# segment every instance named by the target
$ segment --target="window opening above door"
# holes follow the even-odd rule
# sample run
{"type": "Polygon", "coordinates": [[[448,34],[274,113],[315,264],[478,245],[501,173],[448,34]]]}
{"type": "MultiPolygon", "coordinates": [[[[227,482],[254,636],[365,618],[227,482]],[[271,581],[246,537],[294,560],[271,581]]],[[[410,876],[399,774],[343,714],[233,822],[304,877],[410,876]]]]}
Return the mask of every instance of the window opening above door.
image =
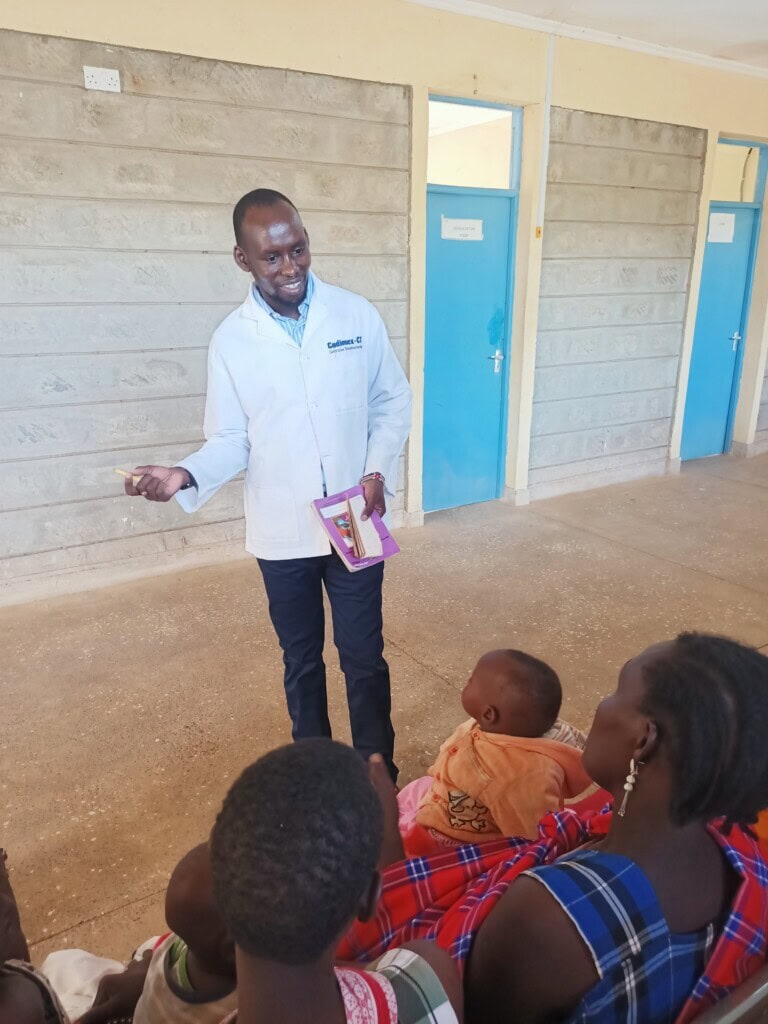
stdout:
{"type": "Polygon", "coordinates": [[[514,167],[512,157],[516,141],[515,134],[517,129],[515,111],[499,107],[438,99],[430,99],[429,104],[428,183],[432,185],[503,190],[513,188],[514,167]]]}

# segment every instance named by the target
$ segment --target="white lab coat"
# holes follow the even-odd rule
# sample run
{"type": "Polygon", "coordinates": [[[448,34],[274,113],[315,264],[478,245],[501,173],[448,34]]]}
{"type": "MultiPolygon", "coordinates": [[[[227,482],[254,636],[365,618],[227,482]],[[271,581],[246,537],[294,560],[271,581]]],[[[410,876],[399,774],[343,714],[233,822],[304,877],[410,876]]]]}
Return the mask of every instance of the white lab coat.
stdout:
{"type": "Polygon", "coordinates": [[[355,485],[364,473],[382,472],[390,498],[395,491],[398,459],[410,429],[411,391],[377,310],[361,296],[316,279],[301,347],[254,300],[251,288],[244,303],[224,320],[213,336],[209,350],[203,448],[178,463],[193,475],[199,486],[178,493],[179,504],[190,513],[203,505],[228,481],[245,469],[244,499],[246,523],[246,550],[263,559],[286,559],[329,554],[330,545],[310,506],[323,492],[323,473],[329,495],[355,485]]]}

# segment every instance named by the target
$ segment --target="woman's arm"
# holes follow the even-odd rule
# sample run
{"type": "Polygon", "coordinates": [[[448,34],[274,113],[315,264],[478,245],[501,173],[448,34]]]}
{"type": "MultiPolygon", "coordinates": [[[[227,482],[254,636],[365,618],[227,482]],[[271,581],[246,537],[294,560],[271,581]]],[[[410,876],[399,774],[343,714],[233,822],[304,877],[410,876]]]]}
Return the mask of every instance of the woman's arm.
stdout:
{"type": "Polygon", "coordinates": [[[480,928],[472,948],[465,978],[465,1003],[467,1024],[540,1024],[570,1013],[599,978],[591,953],[570,919],[544,886],[530,877],[522,877],[514,881],[480,928]]]}

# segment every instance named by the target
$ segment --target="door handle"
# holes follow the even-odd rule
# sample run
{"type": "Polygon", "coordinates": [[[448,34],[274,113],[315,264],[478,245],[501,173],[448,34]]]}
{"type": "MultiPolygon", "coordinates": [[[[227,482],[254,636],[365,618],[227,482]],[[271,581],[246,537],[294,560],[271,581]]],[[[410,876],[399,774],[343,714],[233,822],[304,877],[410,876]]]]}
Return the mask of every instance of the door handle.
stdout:
{"type": "Polygon", "coordinates": [[[494,374],[500,374],[501,363],[505,358],[503,353],[500,349],[496,349],[494,355],[490,355],[486,358],[494,362],[494,374]]]}
{"type": "Polygon", "coordinates": [[[742,337],[738,331],[734,331],[733,335],[729,339],[732,343],[732,351],[735,352],[737,351],[738,344],[742,339],[742,337]]]}

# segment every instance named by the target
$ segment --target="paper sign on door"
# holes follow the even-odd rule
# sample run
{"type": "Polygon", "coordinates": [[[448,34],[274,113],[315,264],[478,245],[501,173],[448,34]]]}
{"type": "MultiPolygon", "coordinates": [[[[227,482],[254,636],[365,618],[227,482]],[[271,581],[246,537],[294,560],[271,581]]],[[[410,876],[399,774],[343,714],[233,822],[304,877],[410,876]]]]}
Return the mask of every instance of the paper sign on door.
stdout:
{"type": "Polygon", "coordinates": [[[483,241],[483,219],[450,218],[441,214],[441,239],[468,241],[483,241]]]}
{"type": "Polygon", "coordinates": [[[707,241],[717,243],[725,243],[729,244],[733,242],[735,229],[735,214],[731,213],[711,213],[709,219],[709,225],[707,241]]]}

